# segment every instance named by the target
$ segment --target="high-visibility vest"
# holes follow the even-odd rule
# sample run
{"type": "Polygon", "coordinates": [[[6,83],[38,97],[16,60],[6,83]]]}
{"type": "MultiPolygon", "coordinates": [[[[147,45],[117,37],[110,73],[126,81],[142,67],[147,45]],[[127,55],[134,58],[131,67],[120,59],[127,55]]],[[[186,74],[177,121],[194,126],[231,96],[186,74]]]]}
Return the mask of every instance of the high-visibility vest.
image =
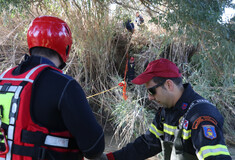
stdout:
{"type": "Polygon", "coordinates": [[[13,75],[12,73],[16,67],[6,71],[0,74],[0,106],[1,128],[3,128],[5,132],[7,141],[9,148],[9,152],[6,154],[1,154],[5,150],[5,146],[3,141],[0,143],[0,160],[24,160],[45,159],[68,160],[78,159],[82,160],[83,158],[82,154],[80,153],[75,140],[72,136],[68,131],[58,132],[51,132],[46,128],[34,123],[30,114],[30,105],[32,90],[32,88],[34,81],[41,71],[47,68],[53,69],[62,72],[62,71],[46,64],[42,64],[37,66],[26,72],[19,75],[13,75]]]}

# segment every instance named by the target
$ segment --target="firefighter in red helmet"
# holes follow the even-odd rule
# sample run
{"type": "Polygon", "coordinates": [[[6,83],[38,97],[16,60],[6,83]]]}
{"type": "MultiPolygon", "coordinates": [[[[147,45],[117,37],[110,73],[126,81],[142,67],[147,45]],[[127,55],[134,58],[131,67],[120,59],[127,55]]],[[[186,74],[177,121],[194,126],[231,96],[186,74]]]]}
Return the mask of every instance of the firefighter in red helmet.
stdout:
{"type": "Polygon", "coordinates": [[[69,53],[71,49],[72,41],[72,37],[70,29],[66,23],[60,19],[55,17],[47,16],[43,16],[35,19],[33,21],[30,25],[30,26],[27,33],[27,40],[29,49],[29,53],[31,54],[31,50],[36,47],[45,47],[57,52],[61,61],[63,66],[64,66],[69,56],[69,53]]]}
{"type": "Polygon", "coordinates": [[[70,29],[64,21],[58,18],[50,16],[40,16],[33,20],[28,30],[27,37],[30,56],[26,55],[25,60],[17,66],[6,71],[0,74],[0,124],[3,140],[0,144],[0,159],[15,160],[32,160],[36,159],[59,160],[81,160],[85,157],[91,159],[95,158],[100,156],[104,149],[104,135],[102,127],[98,124],[86,99],[86,97],[80,85],[71,77],[62,73],[61,69],[64,67],[70,53],[72,42],[72,37],[70,29]]]}

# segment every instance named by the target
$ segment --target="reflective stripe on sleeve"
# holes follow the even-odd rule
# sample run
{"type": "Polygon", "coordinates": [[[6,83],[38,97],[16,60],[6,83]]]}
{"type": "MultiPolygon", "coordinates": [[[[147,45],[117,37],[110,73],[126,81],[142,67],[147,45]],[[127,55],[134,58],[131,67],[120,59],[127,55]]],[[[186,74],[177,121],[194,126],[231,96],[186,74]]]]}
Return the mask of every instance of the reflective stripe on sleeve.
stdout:
{"type": "Polygon", "coordinates": [[[183,139],[186,140],[190,138],[191,136],[191,130],[187,130],[183,129],[182,136],[183,139]]]}
{"type": "Polygon", "coordinates": [[[154,134],[157,138],[161,138],[159,137],[162,136],[164,132],[160,130],[159,131],[153,123],[152,123],[149,129],[150,132],[154,134]]]}
{"type": "MultiPolygon", "coordinates": [[[[172,126],[165,123],[164,124],[164,132],[170,135],[175,135],[177,128],[177,126],[172,126]]],[[[191,136],[191,130],[189,130],[183,129],[183,131],[181,137],[185,140],[189,139],[191,136]]]]}
{"type": "Polygon", "coordinates": [[[170,134],[170,135],[174,135],[175,132],[177,128],[177,126],[172,126],[165,123],[164,124],[164,132],[170,134]]]}
{"type": "Polygon", "coordinates": [[[197,157],[201,160],[203,160],[208,157],[212,156],[225,155],[230,155],[230,154],[226,146],[224,145],[219,144],[217,145],[213,145],[201,147],[198,153],[197,152],[197,157]]]}

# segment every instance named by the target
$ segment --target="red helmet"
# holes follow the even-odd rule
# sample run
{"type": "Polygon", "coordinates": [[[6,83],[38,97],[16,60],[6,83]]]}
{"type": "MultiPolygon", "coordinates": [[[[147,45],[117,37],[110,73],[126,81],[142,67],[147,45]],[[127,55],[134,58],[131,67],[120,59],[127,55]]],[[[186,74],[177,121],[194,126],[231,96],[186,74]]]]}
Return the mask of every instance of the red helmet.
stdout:
{"type": "Polygon", "coordinates": [[[51,49],[55,51],[59,54],[63,61],[64,62],[66,62],[67,58],[68,58],[72,43],[72,37],[70,29],[66,23],[62,20],[56,17],[50,16],[42,16],[35,18],[30,25],[28,31],[27,35],[27,39],[29,50],[34,47],[43,47],[51,49]]]}

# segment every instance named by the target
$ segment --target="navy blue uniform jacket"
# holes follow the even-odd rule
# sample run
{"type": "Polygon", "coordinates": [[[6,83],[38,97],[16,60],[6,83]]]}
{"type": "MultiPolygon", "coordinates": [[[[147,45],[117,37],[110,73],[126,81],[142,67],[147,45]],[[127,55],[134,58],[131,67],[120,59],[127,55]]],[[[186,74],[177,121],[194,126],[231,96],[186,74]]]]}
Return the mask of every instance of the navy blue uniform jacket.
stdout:
{"type": "MultiPolygon", "coordinates": [[[[183,129],[183,133],[181,138],[183,143],[183,151],[196,156],[201,160],[231,160],[227,147],[225,144],[223,134],[222,132],[223,122],[224,121],[222,116],[216,108],[216,107],[211,104],[205,103],[201,103],[194,106],[188,113],[184,122],[183,129]]],[[[168,109],[164,108],[160,108],[155,117],[148,131],[143,135],[139,137],[132,143],[127,144],[127,146],[118,151],[113,153],[115,160],[143,160],[153,156],[162,151],[160,140],[173,142],[174,138],[175,131],[179,124],[180,118],[185,114],[187,110],[190,105],[194,100],[203,99],[202,97],[192,90],[190,84],[184,84],[185,89],[181,97],[173,108],[168,109]]]]}

